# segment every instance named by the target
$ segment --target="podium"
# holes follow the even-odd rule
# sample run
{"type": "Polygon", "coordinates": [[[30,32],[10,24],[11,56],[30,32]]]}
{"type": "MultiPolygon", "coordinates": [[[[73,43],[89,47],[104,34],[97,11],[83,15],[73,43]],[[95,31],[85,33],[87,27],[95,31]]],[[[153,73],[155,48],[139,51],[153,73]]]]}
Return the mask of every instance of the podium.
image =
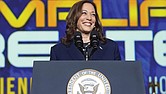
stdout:
{"type": "Polygon", "coordinates": [[[31,94],[146,94],[145,92],[143,76],[142,70],[141,63],[136,61],[131,62],[121,61],[35,61],[34,64],[33,69],[31,94]]]}

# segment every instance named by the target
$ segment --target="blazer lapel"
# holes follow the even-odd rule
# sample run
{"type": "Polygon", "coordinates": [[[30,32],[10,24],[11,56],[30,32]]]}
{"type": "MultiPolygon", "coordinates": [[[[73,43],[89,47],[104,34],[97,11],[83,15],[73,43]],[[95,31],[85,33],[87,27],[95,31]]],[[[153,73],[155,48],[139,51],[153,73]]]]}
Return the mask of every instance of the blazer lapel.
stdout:
{"type": "Polygon", "coordinates": [[[70,46],[69,45],[67,52],[68,50],[68,53],[72,60],[84,60],[84,56],[79,49],[75,46],[74,42],[72,42],[70,46]]]}
{"type": "Polygon", "coordinates": [[[90,58],[92,60],[102,60],[102,59],[104,55],[104,51],[102,46],[103,46],[100,42],[99,45],[96,51],[94,52],[90,58]]]}

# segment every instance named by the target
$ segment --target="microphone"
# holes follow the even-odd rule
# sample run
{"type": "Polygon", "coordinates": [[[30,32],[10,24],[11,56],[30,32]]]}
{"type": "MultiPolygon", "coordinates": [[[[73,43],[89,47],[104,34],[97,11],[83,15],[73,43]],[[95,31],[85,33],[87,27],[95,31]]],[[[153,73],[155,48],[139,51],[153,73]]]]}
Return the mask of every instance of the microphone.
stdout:
{"type": "Polygon", "coordinates": [[[92,48],[93,46],[93,49],[97,49],[98,45],[99,45],[98,32],[96,31],[92,31],[90,35],[90,44],[92,48]]]}
{"type": "Polygon", "coordinates": [[[74,36],[74,40],[76,47],[79,47],[77,48],[82,49],[83,45],[83,42],[81,33],[79,31],[75,31],[74,36]]]}

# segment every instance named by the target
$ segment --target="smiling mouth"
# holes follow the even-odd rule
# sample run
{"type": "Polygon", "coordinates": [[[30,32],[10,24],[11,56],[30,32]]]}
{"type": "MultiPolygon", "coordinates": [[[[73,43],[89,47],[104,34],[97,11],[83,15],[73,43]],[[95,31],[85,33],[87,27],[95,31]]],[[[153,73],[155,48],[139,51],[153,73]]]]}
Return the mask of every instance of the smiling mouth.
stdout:
{"type": "Polygon", "coordinates": [[[87,26],[91,26],[93,24],[89,22],[84,22],[83,24],[87,26]]]}

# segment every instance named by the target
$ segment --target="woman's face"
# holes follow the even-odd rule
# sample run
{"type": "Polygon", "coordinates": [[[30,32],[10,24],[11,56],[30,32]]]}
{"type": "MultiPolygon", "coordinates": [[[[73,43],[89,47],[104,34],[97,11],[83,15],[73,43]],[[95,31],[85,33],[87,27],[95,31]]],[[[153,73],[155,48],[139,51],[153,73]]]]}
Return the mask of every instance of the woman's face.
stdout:
{"type": "Polygon", "coordinates": [[[80,32],[85,33],[87,34],[91,32],[95,26],[96,19],[95,16],[96,15],[95,10],[92,4],[88,3],[84,3],[82,7],[82,14],[78,20],[77,24],[77,28],[80,32]]]}

